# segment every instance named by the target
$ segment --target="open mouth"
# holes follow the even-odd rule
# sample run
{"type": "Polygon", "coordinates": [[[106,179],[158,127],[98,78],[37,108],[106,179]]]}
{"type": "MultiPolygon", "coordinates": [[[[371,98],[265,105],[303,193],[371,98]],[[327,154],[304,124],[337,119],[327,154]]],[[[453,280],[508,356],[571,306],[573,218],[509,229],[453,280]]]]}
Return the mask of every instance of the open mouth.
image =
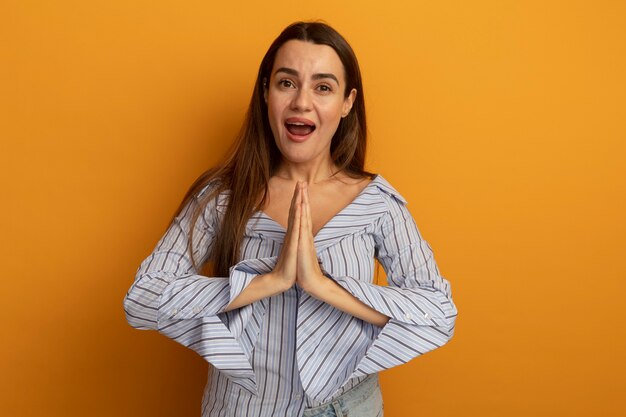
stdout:
{"type": "Polygon", "coordinates": [[[285,128],[289,131],[290,134],[297,136],[304,136],[308,135],[313,132],[316,128],[315,124],[310,121],[306,120],[295,120],[292,118],[286,120],[285,124],[285,128]]]}

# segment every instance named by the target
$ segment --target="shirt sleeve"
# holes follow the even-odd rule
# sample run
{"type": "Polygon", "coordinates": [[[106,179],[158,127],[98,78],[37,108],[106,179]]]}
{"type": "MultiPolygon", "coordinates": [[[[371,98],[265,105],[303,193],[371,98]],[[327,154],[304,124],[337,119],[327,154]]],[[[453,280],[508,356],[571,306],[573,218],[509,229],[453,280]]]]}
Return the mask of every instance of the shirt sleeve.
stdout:
{"type": "Polygon", "coordinates": [[[331,277],[340,285],[364,303],[391,318],[377,335],[358,363],[351,377],[362,376],[403,364],[418,356],[440,347],[449,341],[453,335],[458,310],[452,300],[450,283],[440,274],[430,246],[422,237],[413,218],[403,202],[389,195],[387,201],[390,210],[382,217],[379,233],[375,234],[376,248],[376,255],[387,275],[388,286],[380,286],[348,276],[331,277]]]}
{"type": "MultiPolygon", "coordinates": [[[[197,198],[192,198],[170,225],[152,252],[139,266],[134,282],[125,296],[123,303],[127,321],[133,328],[156,330],[179,343],[193,350],[248,391],[255,393],[256,383],[250,360],[265,308],[265,301],[261,300],[226,313],[223,309],[246,288],[255,276],[272,269],[276,259],[254,259],[241,261],[230,268],[228,277],[210,277],[199,275],[192,263],[188,248],[189,231],[193,210],[199,203],[197,198]]],[[[202,264],[208,256],[214,242],[215,202],[214,198],[195,222],[192,249],[197,263],[202,264]]]]}

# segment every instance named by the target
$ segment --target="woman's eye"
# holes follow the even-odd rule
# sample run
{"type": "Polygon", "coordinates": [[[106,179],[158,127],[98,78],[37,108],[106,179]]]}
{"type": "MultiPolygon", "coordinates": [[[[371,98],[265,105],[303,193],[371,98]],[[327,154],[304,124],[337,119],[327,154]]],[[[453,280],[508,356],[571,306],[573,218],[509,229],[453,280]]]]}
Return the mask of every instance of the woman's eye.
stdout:
{"type": "Polygon", "coordinates": [[[290,88],[294,86],[292,82],[288,80],[281,80],[280,82],[279,80],[279,85],[286,88],[290,88]]]}
{"type": "Polygon", "coordinates": [[[331,92],[332,90],[330,86],[322,84],[318,87],[320,91],[325,92],[331,92]]]}

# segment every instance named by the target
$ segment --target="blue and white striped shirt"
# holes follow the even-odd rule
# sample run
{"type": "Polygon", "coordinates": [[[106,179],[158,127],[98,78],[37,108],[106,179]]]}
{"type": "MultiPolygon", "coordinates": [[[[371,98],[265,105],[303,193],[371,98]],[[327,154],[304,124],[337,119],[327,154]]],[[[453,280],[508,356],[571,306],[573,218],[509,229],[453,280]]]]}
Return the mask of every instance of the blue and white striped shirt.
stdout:
{"type": "MultiPolygon", "coordinates": [[[[323,272],[364,303],[391,318],[383,329],[356,318],[312,297],[296,286],[282,293],[228,312],[222,310],[242,292],[256,275],[273,271],[287,230],[262,211],[255,212],[247,223],[241,247],[241,261],[230,268],[229,277],[205,277],[193,268],[187,249],[191,213],[199,198],[210,188],[210,184],[184,207],[151,253],[139,266],[134,282],[123,300],[128,324],[139,329],[153,329],[194,350],[213,365],[202,400],[202,416],[301,416],[305,407],[313,407],[335,398],[373,373],[399,365],[443,345],[453,336],[457,310],[452,300],[450,283],[441,276],[429,244],[423,239],[406,207],[407,202],[381,175],[377,175],[352,202],[330,220],[314,238],[318,258],[323,272]],[[374,285],[375,258],[379,260],[387,275],[388,286],[374,285]]],[[[228,201],[227,190],[214,198],[195,224],[193,248],[195,258],[203,261],[207,258],[228,201]]]]}

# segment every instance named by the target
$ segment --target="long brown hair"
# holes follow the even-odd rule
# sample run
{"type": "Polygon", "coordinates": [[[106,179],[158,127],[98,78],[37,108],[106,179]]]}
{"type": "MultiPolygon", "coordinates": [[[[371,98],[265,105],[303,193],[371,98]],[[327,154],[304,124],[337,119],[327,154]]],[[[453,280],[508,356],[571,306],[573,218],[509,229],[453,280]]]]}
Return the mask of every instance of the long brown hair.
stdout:
{"type": "MultiPolygon", "coordinates": [[[[247,222],[253,213],[263,208],[269,191],[268,181],[278,169],[282,156],[276,144],[269,124],[267,106],[264,100],[264,80],[269,80],[277,51],[288,40],[300,40],[332,47],[340,58],[345,70],[346,87],[344,93],[346,98],[353,88],[358,91],[350,113],[342,119],[331,141],[331,157],[339,170],[352,178],[374,177],[373,173],[363,170],[366,151],[366,122],[364,98],[361,75],[357,59],[351,47],[339,33],[325,23],[319,22],[296,22],[286,27],[270,46],[260,65],[252,96],[244,122],[236,140],[221,163],[200,175],[187,192],[171,221],[175,219],[190,199],[197,198],[201,190],[215,179],[216,184],[209,193],[204,194],[193,212],[190,225],[194,225],[199,215],[204,212],[209,201],[223,191],[230,190],[228,205],[215,236],[212,251],[207,260],[212,262],[215,276],[228,277],[230,267],[239,261],[241,243],[247,222]]],[[[198,271],[192,248],[194,226],[189,229],[188,252],[192,254],[192,262],[198,271]]]]}

